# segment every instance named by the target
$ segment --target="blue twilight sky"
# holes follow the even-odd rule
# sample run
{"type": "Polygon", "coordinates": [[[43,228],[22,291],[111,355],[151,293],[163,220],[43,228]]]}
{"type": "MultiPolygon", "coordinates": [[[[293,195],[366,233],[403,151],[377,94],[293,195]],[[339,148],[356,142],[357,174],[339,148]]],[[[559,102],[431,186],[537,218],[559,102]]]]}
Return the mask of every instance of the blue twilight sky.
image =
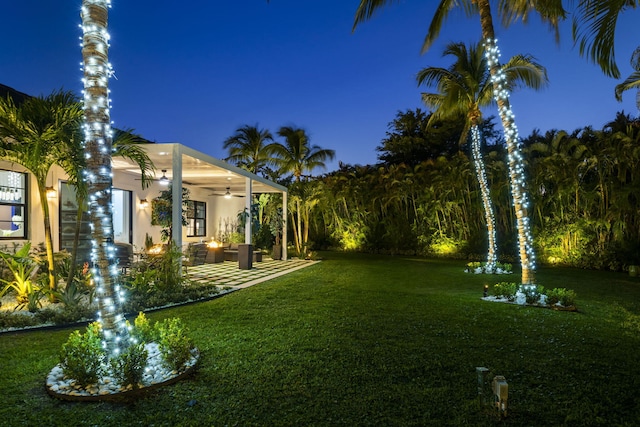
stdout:
{"type": "MultiPolygon", "coordinates": [[[[352,33],[353,19],[359,0],[330,0],[321,2],[306,0],[245,0],[222,1],[112,0],[109,27],[111,38],[110,60],[118,78],[110,81],[113,102],[112,117],[118,128],[130,128],[153,142],[179,142],[220,159],[226,156],[221,143],[243,124],[256,125],[274,132],[283,124],[306,128],[313,143],[336,151],[336,159],[327,170],[337,169],[338,161],[354,164],[371,164],[377,161],[376,149],[398,111],[421,107],[420,91],[415,82],[415,75],[422,67],[450,65],[440,54],[447,42],[476,42],[480,37],[479,18],[468,19],[461,13],[454,13],[445,26],[437,43],[423,56],[419,51],[437,1],[404,1],[386,8],[352,33]]],[[[518,53],[530,53],[548,69],[550,86],[542,92],[520,91],[511,98],[521,136],[529,135],[535,127],[543,131],[556,128],[570,130],[587,125],[599,128],[621,110],[636,116],[635,93],[625,93],[623,104],[614,100],[613,88],[618,81],[604,76],[597,67],[579,56],[571,43],[569,23],[564,26],[560,46],[555,45],[551,32],[535,22],[496,29],[503,59],[518,53]]],[[[82,1],[21,0],[3,3],[0,30],[0,83],[32,95],[47,95],[59,88],[81,92],[79,9],[82,1]]],[[[629,57],[640,42],[633,24],[639,13],[633,10],[622,17],[617,34],[616,59],[624,77],[632,73],[629,57]]]]}

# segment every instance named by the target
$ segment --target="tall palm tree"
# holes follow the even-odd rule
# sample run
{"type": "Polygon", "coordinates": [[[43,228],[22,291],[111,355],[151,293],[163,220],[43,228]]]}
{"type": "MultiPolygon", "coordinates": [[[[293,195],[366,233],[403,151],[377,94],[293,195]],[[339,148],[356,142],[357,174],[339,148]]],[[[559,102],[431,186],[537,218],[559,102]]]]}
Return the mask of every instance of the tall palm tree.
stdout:
{"type": "MultiPolygon", "coordinates": [[[[525,185],[524,164],[518,133],[509,99],[509,92],[505,76],[499,61],[499,55],[489,0],[441,0],[436,9],[423,44],[422,51],[426,52],[439,35],[441,28],[449,13],[456,7],[461,7],[468,16],[479,15],[483,40],[496,101],[504,130],[508,154],[509,172],[514,208],[516,215],[520,261],[522,268],[522,285],[535,287],[535,256],[529,214],[529,199],[525,185]]],[[[561,0],[497,0],[498,10],[506,25],[518,19],[525,20],[530,12],[537,12],[544,21],[557,28],[559,19],[565,18],[561,0]]],[[[361,0],[355,16],[354,29],[359,23],[369,19],[376,10],[393,2],[393,0],[361,0]]]]}
{"type": "MultiPolygon", "coordinates": [[[[285,144],[275,143],[273,146],[273,153],[275,157],[275,163],[283,174],[292,174],[298,187],[305,173],[310,172],[317,168],[324,168],[326,160],[332,160],[335,156],[335,151],[330,149],[324,149],[316,145],[311,145],[309,137],[304,129],[287,126],[283,126],[278,131],[278,135],[285,139],[285,144]]],[[[303,212],[301,208],[301,197],[295,197],[297,221],[293,223],[296,232],[294,233],[295,239],[296,250],[300,253],[305,243],[302,225],[303,212]]]]}
{"type": "Polygon", "coordinates": [[[622,101],[622,93],[628,90],[635,88],[637,89],[636,96],[636,104],[639,114],[640,112],[640,47],[637,47],[633,53],[630,62],[632,67],[635,71],[622,82],[615,87],[615,96],[618,101],[622,101]]]}
{"type": "MultiPolygon", "coordinates": [[[[481,108],[494,103],[491,80],[481,44],[467,47],[464,43],[450,43],[445,49],[443,56],[452,56],[456,60],[449,68],[431,67],[422,69],[417,75],[418,85],[436,86],[438,93],[422,93],[423,103],[433,110],[430,121],[454,118],[460,115],[466,117],[465,125],[458,144],[463,145],[471,134],[472,155],[484,207],[488,236],[487,269],[494,270],[497,259],[495,235],[495,218],[480,147],[482,138],[480,128],[482,120],[481,108]]],[[[545,68],[535,62],[531,56],[518,55],[512,58],[503,67],[510,89],[520,83],[538,89],[548,82],[545,68]]]]}
{"type": "Polygon", "coordinates": [[[224,141],[223,148],[229,150],[229,156],[224,160],[232,162],[241,167],[255,174],[263,172],[265,167],[269,166],[272,162],[272,155],[274,150],[273,139],[271,132],[265,129],[259,129],[257,125],[253,126],[246,125],[237,129],[235,134],[231,137],[224,141]]]}
{"type": "Polygon", "coordinates": [[[116,356],[129,345],[131,341],[121,307],[122,297],[120,286],[117,282],[117,264],[113,256],[114,248],[113,219],[111,201],[112,183],[111,168],[112,140],[113,136],[110,122],[108,80],[112,73],[111,66],[108,61],[109,37],[107,31],[109,0],[83,0],[81,11],[83,35],[82,50],[84,78],[84,134],[86,159],[86,167],[83,178],[87,184],[87,191],[89,199],[90,220],[93,234],[91,259],[93,263],[93,273],[99,310],[99,318],[103,332],[103,344],[109,358],[116,356]]]}
{"type": "Polygon", "coordinates": [[[59,91],[45,97],[28,98],[18,107],[11,98],[0,99],[0,158],[19,164],[26,168],[35,178],[44,220],[45,245],[48,268],[49,289],[55,290],[57,286],[54,268],[53,246],[50,215],[46,191],[46,183],[48,174],[53,164],[67,165],[75,155],[69,148],[80,138],[79,131],[82,119],[82,109],[71,92],[59,91]]]}

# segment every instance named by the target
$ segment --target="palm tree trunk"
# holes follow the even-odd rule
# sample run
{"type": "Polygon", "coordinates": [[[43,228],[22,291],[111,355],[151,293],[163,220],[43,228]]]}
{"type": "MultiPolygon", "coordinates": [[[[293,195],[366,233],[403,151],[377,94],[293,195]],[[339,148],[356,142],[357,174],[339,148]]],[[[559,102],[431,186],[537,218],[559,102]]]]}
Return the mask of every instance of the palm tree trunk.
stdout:
{"type": "MultiPolygon", "coordinates": [[[[45,239],[45,245],[48,269],[48,275],[49,289],[54,292],[57,288],[55,273],[55,266],[54,261],[50,214],[46,192],[46,187],[39,182],[38,183],[38,189],[41,205],[43,210],[45,239]]],[[[56,298],[50,293],[50,298],[52,301],[56,298]]]]}
{"type": "Polygon", "coordinates": [[[73,243],[70,259],[70,262],[68,276],[66,282],[68,287],[71,284],[75,275],[80,234],[81,229],[84,210],[84,198],[78,198],[77,201],[78,205],[76,215],[76,227],[75,227],[73,243]]]}
{"type": "Polygon", "coordinates": [[[524,167],[518,134],[508,97],[509,93],[505,85],[505,79],[499,61],[499,51],[497,47],[490,8],[489,0],[476,0],[480,15],[482,31],[489,70],[492,78],[492,84],[494,88],[494,96],[497,103],[507,145],[511,190],[516,218],[520,258],[522,270],[522,284],[535,286],[535,257],[528,213],[529,203],[524,176],[524,167]]]}
{"type": "Polygon", "coordinates": [[[492,270],[495,268],[495,264],[497,260],[497,254],[495,236],[495,217],[491,201],[489,188],[487,181],[485,168],[480,149],[480,131],[476,123],[471,127],[472,141],[472,153],[478,182],[480,187],[485,216],[485,221],[487,226],[488,240],[487,269],[492,270]]]}
{"type": "Polygon", "coordinates": [[[84,78],[85,151],[87,155],[87,167],[85,175],[89,197],[90,217],[92,228],[92,246],[91,257],[93,265],[93,274],[99,310],[99,320],[102,326],[103,336],[103,343],[109,358],[116,356],[129,345],[129,334],[121,307],[121,292],[115,278],[117,270],[113,260],[110,256],[114,250],[111,199],[112,184],[111,171],[112,132],[110,122],[108,85],[111,69],[108,59],[108,36],[107,32],[108,10],[108,0],[84,0],[81,11],[83,32],[83,43],[82,47],[84,78]]]}

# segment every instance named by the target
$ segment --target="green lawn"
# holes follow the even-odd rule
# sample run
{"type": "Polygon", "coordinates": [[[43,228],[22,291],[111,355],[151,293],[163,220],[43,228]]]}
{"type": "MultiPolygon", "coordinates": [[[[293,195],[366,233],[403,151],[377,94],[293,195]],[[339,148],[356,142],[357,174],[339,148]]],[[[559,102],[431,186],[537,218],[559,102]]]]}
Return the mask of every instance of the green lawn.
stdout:
{"type": "Polygon", "coordinates": [[[374,425],[387,426],[467,425],[548,426],[571,425],[636,426],[640,420],[640,280],[623,274],[569,269],[540,269],[537,280],[547,288],[566,287],[577,291],[578,314],[481,301],[483,284],[518,280],[520,276],[487,276],[464,274],[464,262],[350,254],[324,253],[324,262],[212,301],[151,313],[149,318],[182,317],[202,354],[200,367],[193,377],[152,393],[136,401],[117,403],[72,403],[55,400],[45,393],[45,376],[58,361],[57,355],[72,329],[0,335],[0,397],[0,425],[57,426],[295,426],[374,425]],[[489,368],[493,374],[504,375],[509,383],[509,414],[503,421],[491,410],[478,404],[476,369],[479,365],[489,368]]]}

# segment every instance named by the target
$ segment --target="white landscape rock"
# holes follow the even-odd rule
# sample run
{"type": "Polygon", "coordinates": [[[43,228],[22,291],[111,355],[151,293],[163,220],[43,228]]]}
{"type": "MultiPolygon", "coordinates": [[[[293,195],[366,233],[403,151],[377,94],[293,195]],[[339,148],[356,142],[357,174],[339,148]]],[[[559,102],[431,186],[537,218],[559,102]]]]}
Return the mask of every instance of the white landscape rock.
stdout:
{"type": "MultiPolygon", "coordinates": [[[[50,372],[46,380],[46,386],[54,395],[83,396],[105,396],[112,395],[128,391],[133,389],[132,385],[126,386],[122,386],[112,377],[107,374],[100,378],[96,384],[91,384],[85,387],[80,386],[75,381],[65,377],[62,367],[57,364],[50,372]]],[[[181,372],[173,371],[169,371],[164,365],[159,347],[157,343],[148,343],[145,347],[148,353],[147,366],[143,375],[142,381],[139,385],[140,389],[168,381],[176,377],[181,373],[188,369],[192,368],[198,362],[199,354],[195,348],[192,352],[192,358],[186,363],[184,368],[181,372]]]]}

